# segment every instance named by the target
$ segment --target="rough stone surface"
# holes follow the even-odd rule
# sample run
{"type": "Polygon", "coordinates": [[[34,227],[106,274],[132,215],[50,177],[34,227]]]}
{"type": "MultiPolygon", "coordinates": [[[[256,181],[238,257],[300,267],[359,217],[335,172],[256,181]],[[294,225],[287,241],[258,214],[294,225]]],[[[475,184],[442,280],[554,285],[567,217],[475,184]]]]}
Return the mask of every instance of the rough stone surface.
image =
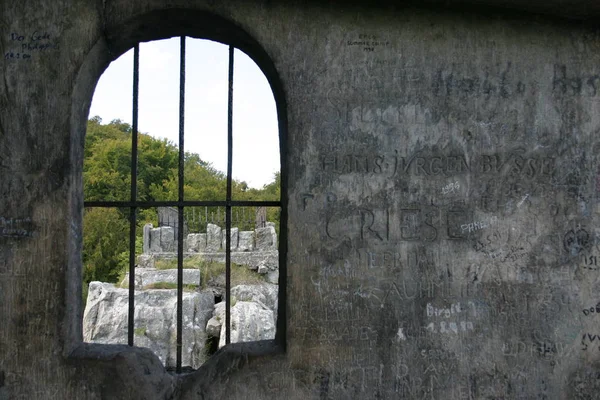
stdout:
{"type": "MultiPolygon", "coordinates": [[[[231,261],[236,264],[248,266],[251,269],[257,269],[261,264],[272,270],[279,268],[279,255],[277,251],[265,251],[243,252],[238,251],[231,253],[231,261]]],[[[225,252],[220,252],[218,253],[204,253],[203,256],[204,260],[225,263],[225,252]]]]}
{"type": "MultiPolygon", "coordinates": [[[[237,301],[231,308],[231,342],[236,343],[272,339],[275,337],[275,324],[273,311],[264,306],[254,302],[246,301],[237,301]]],[[[225,302],[215,304],[215,315],[217,320],[223,324],[225,320],[225,302]]],[[[225,345],[225,336],[223,333],[219,338],[219,349],[225,345]]],[[[223,325],[220,332],[224,332],[223,325]]]]}
{"type": "MultiPolygon", "coordinates": [[[[230,231],[230,247],[232,251],[236,250],[238,246],[238,237],[239,229],[235,227],[232,227],[230,231]]],[[[222,237],[223,237],[221,246],[223,250],[224,249],[226,248],[226,231],[224,228],[222,231],[222,237]]]]}
{"type": "Polygon", "coordinates": [[[219,338],[221,330],[221,323],[216,317],[212,317],[207,323],[206,328],[206,332],[208,336],[212,337],[219,338]]]}
{"type": "Polygon", "coordinates": [[[243,252],[253,251],[254,249],[254,239],[255,235],[254,231],[240,231],[238,235],[238,245],[237,250],[243,252]]]}
{"type": "MultiPolygon", "coordinates": [[[[176,290],[147,290],[135,292],[135,310],[134,325],[135,341],[138,346],[146,347],[153,351],[167,367],[174,367],[176,358],[176,305],[177,297],[176,290]]],[[[83,332],[84,340],[96,343],[127,344],[128,289],[115,288],[112,284],[96,282],[91,282],[83,321],[83,332]]],[[[206,336],[205,327],[213,312],[214,300],[213,293],[183,292],[183,321],[184,327],[183,336],[182,365],[197,368],[206,360],[205,349],[206,336]]]]}
{"type": "Polygon", "coordinates": [[[238,285],[231,288],[231,294],[237,301],[254,302],[264,306],[273,311],[275,316],[277,311],[278,286],[273,284],[266,283],[258,285],[254,284],[250,285],[238,285]]]}
{"type": "MultiPolygon", "coordinates": [[[[246,231],[240,232],[237,227],[231,227],[231,250],[244,252],[261,251],[270,251],[277,250],[277,237],[274,223],[268,222],[266,228],[259,228],[259,231],[246,231]],[[255,246],[255,238],[259,236],[261,237],[255,246]]],[[[193,233],[186,236],[184,243],[184,252],[191,253],[200,253],[221,251],[225,249],[225,230],[213,224],[208,224],[207,233],[193,233]],[[221,237],[221,243],[217,245],[217,237],[221,237]]],[[[144,254],[152,254],[173,253],[176,249],[178,238],[164,235],[176,235],[176,231],[171,227],[152,228],[152,224],[146,224],[143,231],[144,235],[143,239],[144,243],[144,254]]]]}
{"type": "Polygon", "coordinates": [[[268,226],[261,228],[257,228],[255,231],[255,246],[256,250],[263,251],[277,250],[277,238],[275,228],[272,226],[268,226]]]}
{"type": "Polygon", "coordinates": [[[175,229],[171,227],[159,227],[150,229],[150,236],[149,253],[175,252],[177,249],[177,241],[175,229]]]}
{"type": "Polygon", "coordinates": [[[142,254],[137,257],[137,268],[154,268],[155,264],[155,259],[151,254],[145,253],[147,254],[142,254]]]}
{"type": "MultiPolygon", "coordinates": [[[[136,289],[145,289],[147,286],[161,282],[173,284],[177,284],[177,269],[169,269],[161,270],[153,268],[136,268],[135,273],[135,277],[136,289]]],[[[197,269],[183,269],[183,285],[193,285],[200,286],[201,282],[201,271],[197,269]]],[[[126,273],[121,285],[123,286],[129,282],[129,273],[126,273]]]]}
{"type": "Polygon", "coordinates": [[[264,264],[260,264],[257,269],[257,273],[262,274],[267,274],[269,272],[269,268],[265,265],[264,264]]]}
{"type": "Polygon", "coordinates": [[[274,269],[276,270],[269,270],[267,273],[267,282],[277,285],[279,284],[279,269],[274,269]]]}
{"type": "Polygon", "coordinates": [[[207,235],[204,233],[193,233],[187,235],[186,243],[188,252],[201,253],[205,251],[207,246],[207,235]]]}
{"type": "Polygon", "coordinates": [[[219,226],[212,224],[207,224],[207,239],[206,252],[216,252],[221,249],[222,235],[223,237],[222,230],[219,226]]]}
{"type": "MultiPolygon", "coordinates": [[[[263,265],[270,270],[278,269],[279,265],[279,255],[278,251],[262,251],[244,252],[236,251],[231,253],[231,262],[241,265],[246,265],[248,268],[256,270],[259,265],[263,265]]],[[[208,253],[184,253],[184,259],[192,257],[201,257],[202,260],[209,262],[225,263],[225,252],[219,251],[220,252],[208,253]]],[[[176,253],[152,253],[151,255],[155,263],[156,259],[172,260],[176,260],[176,253]]]]}
{"type": "MultiPolygon", "coordinates": [[[[600,318],[593,311],[600,300],[598,256],[600,135],[600,42],[597,29],[600,1],[485,0],[403,2],[329,2],[140,0],[21,2],[0,0],[0,320],[0,399],[199,399],[517,399],[580,400],[598,398],[600,318]],[[197,373],[175,376],[165,371],[153,353],[137,347],[82,344],[81,264],[84,132],[95,85],[108,64],[140,42],[184,34],[235,44],[257,61],[274,87],[282,135],[282,195],[287,219],[282,241],[286,300],[282,350],[277,354],[269,344],[225,347],[197,373]],[[510,11],[517,8],[556,14],[552,17],[510,11]],[[562,20],[565,16],[591,19],[589,24],[562,20]]],[[[129,98],[129,88],[123,87],[115,96],[129,98]]]]}
{"type": "Polygon", "coordinates": [[[144,225],[143,230],[143,252],[144,254],[148,254],[152,252],[151,249],[151,231],[153,227],[154,226],[150,223],[144,225]]]}

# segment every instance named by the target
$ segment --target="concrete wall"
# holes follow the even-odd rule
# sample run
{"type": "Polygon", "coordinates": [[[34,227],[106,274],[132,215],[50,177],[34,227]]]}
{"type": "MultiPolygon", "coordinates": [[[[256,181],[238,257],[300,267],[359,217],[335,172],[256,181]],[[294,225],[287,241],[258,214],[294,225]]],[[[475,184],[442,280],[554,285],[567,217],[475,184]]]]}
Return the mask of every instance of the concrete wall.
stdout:
{"type": "Polygon", "coordinates": [[[403,8],[388,10],[351,6],[285,5],[281,2],[151,0],[30,2],[0,1],[0,282],[0,400],[9,399],[501,399],[593,399],[600,392],[600,290],[598,234],[600,95],[600,40],[597,31],[585,25],[481,9],[476,13],[403,8]],[[94,86],[106,65],[137,42],[182,34],[228,40],[252,53],[275,85],[283,131],[284,200],[288,203],[288,232],[281,237],[287,273],[280,278],[287,292],[277,341],[229,347],[192,375],[167,375],[156,357],[145,349],[82,344],[81,339],[81,170],[83,133],[94,86]]]}

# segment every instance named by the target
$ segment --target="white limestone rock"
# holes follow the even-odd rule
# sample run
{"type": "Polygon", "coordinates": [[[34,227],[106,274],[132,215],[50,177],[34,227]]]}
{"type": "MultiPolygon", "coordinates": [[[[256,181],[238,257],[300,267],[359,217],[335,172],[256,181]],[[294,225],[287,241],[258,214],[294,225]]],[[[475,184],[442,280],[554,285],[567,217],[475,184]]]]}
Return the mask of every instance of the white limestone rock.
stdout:
{"type": "Polygon", "coordinates": [[[261,265],[258,265],[257,272],[258,273],[262,275],[267,274],[269,272],[269,268],[263,263],[259,264],[261,265]]]}
{"type": "Polygon", "coordinates": [[[150,233],[153,227],[153,224],[149,223],[148,223],[144,225],[143,230],[143,254],[147,254],[151,252],[150,243],[150,233]]]}
{"type": "Polygon", "coordinates": [[[264,251],[277,250],[277,237],[275,229],[273,225],[268,225],[262,228],[257,228],[255,231],[255,246],[256,250],[260,251],[264,251]]]}
{"type": "MultiPolygon", "coordinates": [[[[135,289],[143,289],[150,285],[162,282],[173,284],[177,284],[177,269],[171,269],[161,270],[153,268],[137,268],[135,272],[135,289]]],[[[183,285],[191,285],[200,286],[201,282],[201,274],[199,269],[183,269],[183,285]]],[[[129,277],[129,273],[126,273],[121,285],[122,286],[128,285],[129,277]]]]}
{"type": "MultiPolygon", "coordinates": [[[[237,247],[238,247],[239,229],[237,228],[231,228],[230,233],[230,247],[231,251],[236,251],[237,247]]],[[[226,247],[226,230],[223,230],[222,233],[222,248],[225,249],[226,247]]]]}
{"type": "MultiPolygon", "coordinates": [[[[231,327],[230,338],[232,343],[274,339],[275,335],[275,323],[273,311],[254,302],[236,301],[231,308],[231,327]]],[[[221,302],[216,305],[215,310],[216,317],[224,324],[225,320],[225,302],[221,302]]],[[[224,327],[222,327],[219,342],[219,348],[224,347],[226,338],[224,327]]]]}
{"type": "MultiPolygon", "coordinates": [[[[270,270],[274,270],[278,269],[279,263],[279,258],[278,251],[250,251],[246,252],[236,251],[231,253],[231,261],[239,265],[244,265],[253,270],[257,270],[259,265],[264,265],[270,270]]],[[[202,259],[207,262],[225,263],[225,252],[221,251],[222,252],[206,253],[202,253],[202,259]]]]}
{"type": "Polygon", "coordinates": [[[148,253],[152,253],[175,252],[177,249],[177,243],[175,230],[171,227],[166,226],[157,228],[145,229],[149,234],[149,239],[147,247],[148,249],[148,253]]]}
{"type": "Polygon", "coordinates": [[[238,301],[254,302],[265,307],[274,312],[274,319],[276,319],[277,308],[278,304],[278,286],[270,283],[263,283],[261,284],[244,284],[235,286],[231,288],[231,295],[238,301]]]}
{"type": "Polygon", "coordinates": [[[213,317],[207,322],[206,331],[206,332],[209,337],[213,337],[218,338],[220,337],[221,327],[222,324],[217,317],[213,317]]]}
{"type": "Polygon", "coordinates": [[[277,285],[279,284],[279,269],[274,269],[276,270],[270,270],[267,274],[267,281],[272,284],[277,285]]]}
{"type": "Polygon", "coordinates": [[[238,235],[238,242],[237,251],[242,252],[250,252],[254,250],[254,231],[240,231],[238,235]]]}
{"type": "Polygon", "coordinates": [[[203,233],[193,233],[187,235],[186,246],[187,252],[194,253],[201,253],[205,251],[207,246],[207,234],[203,233]]]}
{"type": "Polygon", "coordinates": [[[137,268],[154,268],[155,264],[155,260],[154,257],[150,254],[142,254],[137,257],[137,268]]]}
{"type": "Polygon", "coordinates": [[[205,251],[208,252],[216,252],[221,249],[222,235],[222,230],[219,226],[212,224],[207,224],[207,245],[205,251]]]}
{"type": "MultiPolygon", "coordinates": [[[[135,292],[134,332],[136,346],[149,347],[167,367],[174,367],[176,355],[176,313],[177,295],[176,290],[146,290],[135,292]]],[[[127,344],[128,290],[117,288],[110,283],[91,282],[89,286],[88,298],[83,320],[84,341],[109,344],[127,344]]],[[[206,360],[205,345],[207,337],[205,328],[214,311],[214,295],[209,292],[183,292],[183,342],[182,365],[197,368],[206,360]]]]}

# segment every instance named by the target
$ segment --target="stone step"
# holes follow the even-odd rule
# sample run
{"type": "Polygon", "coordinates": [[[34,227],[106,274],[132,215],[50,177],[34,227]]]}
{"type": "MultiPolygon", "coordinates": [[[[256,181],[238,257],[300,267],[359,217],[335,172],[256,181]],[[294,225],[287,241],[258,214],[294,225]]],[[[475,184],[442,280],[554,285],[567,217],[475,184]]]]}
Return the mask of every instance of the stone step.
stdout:
{"type": "MultiPolygon", "coordinates": [[[[177,284],[177,269],[166,269],[162,270],[154,268],[136,268],[135,277],[135,289],[144,289],[150,285],[162,282],[177,284]]],[[[183,285],[191,285],[200,286],[201,282],[201,275],[199,269],[183,269],[183,285]]],[[[126,274],[120,286],[126,286],[129,282],[129,273],[126,274]]]]}

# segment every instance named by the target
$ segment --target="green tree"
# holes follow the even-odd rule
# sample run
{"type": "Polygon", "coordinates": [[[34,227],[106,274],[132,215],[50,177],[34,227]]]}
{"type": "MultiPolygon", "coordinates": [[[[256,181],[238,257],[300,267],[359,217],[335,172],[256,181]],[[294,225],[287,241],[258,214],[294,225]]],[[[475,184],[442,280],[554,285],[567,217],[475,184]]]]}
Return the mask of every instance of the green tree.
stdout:
{"type": "Polygon", "coordinates": [[[128,265],[128,249],[129,225],[127,219],[115,208],[90,208],[85,210],[83,222],[83,278],[85,290],[90,282],[96,280],[107,282],[115,282],[121,273],[128,265]]]}
{"type": "MultiPolygon", "coordinates": [[[[125,201],[130,199],[131,177],[131,141],[132,127],[119,119],[103,125],[101,117],[93,117],[88,122],[84,153],[83,179],[84,183],[84,200],[89,201],[125,201]]],[[[91,208],[84,212],[84,248],[83,255],[85,288],[91,280],[115,282],[128,265],[129,233],[129,211],[104,208],[91,208]]],[[[178,200],[178,170],[179,150],[173,143],[165,139],[158,139],[138,132],[137,196],[140,201],[178,200]]],[[[227,179],[224,173],[216,169],[197,154],[186,152],[184,159],[184,191],[186,200],[225,200],[227,179]]],[[[280,200],[280,175],[277,171],[273,181],[261,189],[249,188],[246,182],[232,181],[232,197],[237,200],[280,200]]],[[[136,244],[141,243],[142,228],[145,223],[157,223],[156,209],[139,209],[137,219],[136,244]]],[[[269,207],[266,218],[279,226],[279,210],[269,207]]],[[[202,214],[205,210],[188,207],[185,214],[202,214]]]]}

